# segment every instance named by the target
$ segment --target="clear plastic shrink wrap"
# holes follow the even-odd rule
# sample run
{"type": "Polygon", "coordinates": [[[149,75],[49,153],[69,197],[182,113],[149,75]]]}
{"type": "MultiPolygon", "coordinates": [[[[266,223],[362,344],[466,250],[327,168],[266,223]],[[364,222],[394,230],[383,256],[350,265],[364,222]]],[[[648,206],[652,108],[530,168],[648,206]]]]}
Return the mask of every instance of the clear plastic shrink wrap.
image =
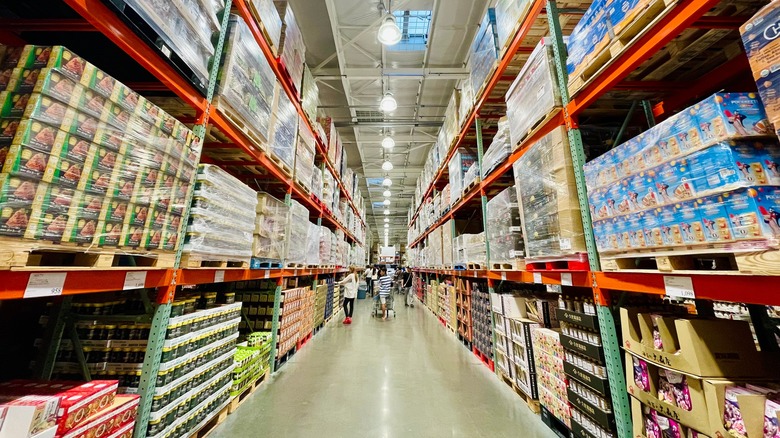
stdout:
{"type": "Polygon", "coordinates": [[[257,201],[257,193],[217,166],[201,164],[198,169],[183,251],[190,254],[221,259],[249,260],[252,255],[252,247],[257,201]]]}
{"type": "Polygon", "coordinates": [[[334,265],[332,256],[331,245],[333,237],[333,234],[331,230],[324,226],[320,226],[319,243],[319,253],[320,263],[323,265],[334,265]]]}
{"type": "Polygon", "coordinates": [[[305,60],[305,46],[302,34],[291,8],[286,0],[274,2],[281,17],[284,23],[282,31],[283,35],[280,43],[281,53],[277,53],[290,76],[292,82],[296,89],[300,91],[303,77],[303,71],[305,60]]]}
{"type": "Polygon", "coordinates": [[[173,251],[177,248],[182,215],[186,206],[199,152],[190,130],[156,106],[62,46],[24,46],[7,50],[1,65],[10,72],[0,91],[0,235],[23,238],[25,243],[35,247],[37,241],[78,243],[87,248],[91,246],[173,251]]]}
{"type": "Polygon", "coordinates": [[[475,93],[483,87],[495,63],[499,56],[499,47],[497,46],[496,23],[496,17],[494,8],[489,8],[481,23],[471,47],[469,58],[471,88],[475,93]]]}
{"type": "Polygon", "coordinates": [[[509,187],[498,194],[487,203],[487,235],[491,257],[491,263],[502,263],[509,262],[515,259],[524,257],[524,243],[522,231],[522,224],[516,190],[514,187],[509,187]]]}
{"type": "Polygon", "coordinates": [[[255,19],[261,22],[265,33],[270,41],[271,46],[279,50],[283,24],[278,12],[272,0],[249,0],[250,9],[255,19]]]}
{"type": "Polygon", "coordinates": [[[321,264],[319,248],[320,242],[320,226],[310,222],[307,222],[308,226],[306,241],[306,264],[309,266],[317,266],[321,264]]]}
{"type": "Polygon", "coordinates": [[[431,252],[431,258],[428,264],[434,267],[439,267],[443,264],[442,255],[442,228],[438,227],[429,234],[427,242],[427,247],[429,247],[431,252]]]}
{"type": "Polygon", "coordinates": [[[238,16],[232,14],[224,55],[224,61],[221,68],[217,92],[216,107],[231,116],[236,118],[256,136],[267,141],[270,137],[270,128],[276,81],[274,73],[246,23],[238,16]]]}
{"type": "Polygon", "coordinates": [[[577,191],[567,135],[564,127],[558,127],[530,147],[527,151],[513,166],[517,195],[521,208],[523,232],[527,257],[543,257],[569,255],[586,251],[583,234],[581,215],[577,199],[574,195],[577,191]]]}
{"type": "Polygon", "coordinates": [[[220,31],[219,17],[224,9],[224,2],[219,0],[125,0],[125,3],[133,9],[157,34],[162,41],[167,45],[191,68],[201,82],[201,87],[207,87],[209,78],[209,66],[215,54],[215,48],[212,36],[220,31]]]}
{"type": "Polygon", "coordinates": [[[503,48],[508,44],[511,37],[513,36],[519,22],[526,17],[532,3],[530,0],[498,0],[495,5],[496,25],[499,50],[503,48]]]}
{"type": "Polygon", "coordinates": [[[584,165],[586,184],[597,246],[600,253],[635,251],[646,248],[707,247],[714,245],[747,248],[778,247],[780,237],[780,147],[772,132],[762,105],[752,93],[718,93],[680,113],[584,165]]]}
{"type": "Polygon", "coordinates": [[[482,176],[483,179],[494,169],[501,163],[511,154],[512,146],[510,139],[509,125],[507,117],[502,117],[498,123],[498,131],[488,148],[483,155],[482,176]]]}
{"type": "Polygon", "coordinates": [[[286,230],[288,225],[290,214],[290,207],[283,202],[266,193],[261,192],[257,194],[257,201],[254,236],[253,243],[253,257],[277,260],[282,261],[286,252],[286,230]]]}
{"type": "Polygon", "coordinates": [[[448,165],[449,169],[450,202],[453,206],[461,196],[464,185],[464,177],[466,173],[473,164],[476,163],[476,156],[468,152],[464,149],[459,149],[453,156],[448,165]]]}
{"type": "Polygon", "coordinates": [[[320,105],[319,96],[319,88],[308,66],[304,64],[301,105],[304,112],[310,121],[317,121],[317,110],[320,105]]]}
{"type": "Polygon", "coordinates": [[[335,180],[331,172],[326,170],[325,172],[322,172],[322,182],[323,180],[322,189],[322,196],[321,201],[325,204],[327,208],[333,210],[333,206],[334,200],[338,192],[337,188],[335,184],[335,180]]]}
{"type": "Polygon", "coordinates": [[[273,119],[272,136],[269,146],[269,152],[283,162],[292,173],[295,162],[295,149],[298,127],[299,115],[294,105],[285,92],[280,91],[276,94],[277,102],[274,111],[273,119]]]}
{"type": "Polygon", "coordinates": [[[325,200],[323,199],[323,173],[320,168],[316,167],[312,167],[311,190],[315,197],[321,201],[325,200]]]}
{"type": "Polygon", "coordinates": [[[479,169],[479,162],[474,162],[468,169],[464,175],[463,180],[462,186],[462,190],[465,190],[471,184],[480,180],[479,175],[480,174],[479,169]]]}
{"type": "Polygon", "coordinates": [[[471,85],[470,78],[460,80],[460,95],[458,115],[459,115],[458,124],[462,128],[471,112],[474,102],[474,94],[471,85]]]}
{"type": "Polygon", "coordinates": [[[309,217],[309,212],[303,205],[292,199],[290,209],[290,220],[287,231],[287,254],[284,261],[288,265],[304,265],[306,262],[306,257],[309,217]]]}
{"type": "Polygon", "coordinates": [[[295,151],[296,155],[295,160],[295,179],[311,192],[313,190],[312,183],[314,169],[315,149],[316,142],[315,138],[309,129],[304,127],[302,122],[298,125],[303,127],[298,132],[295,151]]]}
{"type": "Polygon", "coordinates": [[[554,108],[561,106],[561,99],[555,75],[554,58],[551,39],[543,38],[529,57],[527,61],[506,94],[507,112],[510,131],[511,144],[516,145],[526,137],[531,129],[540,121],[544,119],[554,108]]]}

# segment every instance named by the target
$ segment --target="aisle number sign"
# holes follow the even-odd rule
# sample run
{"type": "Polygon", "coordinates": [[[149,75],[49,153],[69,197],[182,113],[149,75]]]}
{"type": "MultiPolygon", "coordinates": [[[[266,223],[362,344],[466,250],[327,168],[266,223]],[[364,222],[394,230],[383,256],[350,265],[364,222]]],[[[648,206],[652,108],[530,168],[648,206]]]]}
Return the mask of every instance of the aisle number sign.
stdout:
{"type": "Polygon", "coordinates": [[[53,273],[34,273],[30,274],[23,296],[25,298],[29,298],[50,297],[62,295],[67,272],[55,272],[53,273]]]}

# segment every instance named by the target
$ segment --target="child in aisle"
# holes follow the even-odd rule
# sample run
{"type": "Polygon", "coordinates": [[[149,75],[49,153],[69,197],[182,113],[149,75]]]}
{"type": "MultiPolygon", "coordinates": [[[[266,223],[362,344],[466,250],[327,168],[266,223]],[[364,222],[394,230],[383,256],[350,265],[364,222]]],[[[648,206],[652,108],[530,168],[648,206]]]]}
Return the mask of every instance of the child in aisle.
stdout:
{"type": "Polygon", "coordinates": [[[388,275],[386,269],[383,268],[379,270],[381,276],[379,280],[379,297],[381,305],[383,316],[383,320],[387,320],[387,299],[391,293],[392,281],[393,281],[392,277],[388,275]]]}
{"type": "Polygon", "coordinates": [[[355,266],[350,268],[350,272],[345,278],[338,282],[339,286],[344,286],[344,306],[345,318],[342,324],[351,324],[355,300],[357,296],[358,284],[358,279],[355,266]]]}

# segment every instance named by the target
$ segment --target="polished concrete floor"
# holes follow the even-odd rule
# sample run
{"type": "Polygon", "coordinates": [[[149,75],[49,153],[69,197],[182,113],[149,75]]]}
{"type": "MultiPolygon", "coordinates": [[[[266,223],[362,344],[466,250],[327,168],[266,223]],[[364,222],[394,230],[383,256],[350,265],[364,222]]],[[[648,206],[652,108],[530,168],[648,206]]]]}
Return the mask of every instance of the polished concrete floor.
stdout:
{"type": "Polygon", "coordinates": [[[512,390],[500,381],[420,304],[412,309],[404,307],[400,299],[396,301],[397,318],[384,321],[370,317],[370,300],[359,300],[350,327],[333,320],[267,382],[261,386],[244,404],[210,435],[218,437],[320,437],[370,437],[385,438],[408,437],[517,437],[526,438],[555,436],[512,390]]]}

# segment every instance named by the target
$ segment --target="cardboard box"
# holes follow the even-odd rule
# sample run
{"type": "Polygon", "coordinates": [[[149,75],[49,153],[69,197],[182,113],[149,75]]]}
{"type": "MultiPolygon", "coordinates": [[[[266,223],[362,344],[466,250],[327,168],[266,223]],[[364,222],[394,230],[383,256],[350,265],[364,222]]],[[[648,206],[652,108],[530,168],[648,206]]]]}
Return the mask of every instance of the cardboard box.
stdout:
{"type": "Polygon", "coordinates": [[[114,432],[135,421],[140,398],[138,395],[117,395],[111,404],[105,406],[105,408],[95,413],[85,420],[83,424],[77,428],[71,430],[62,436],[65,438],[101,438],[109,436],[114,432]]]}
{"type": "Polygon", "coordinates": [[[50,429],[56,430],[57,411],[59,407],[60,398],[56,396],[45,396],[29,395],[18,397],[6,397],[2,403],[5,413],[5,418],[0,429],[0,438],[24,438],[36,436],[45,432],[44,436],[51,434],[50,429]]]}
{"type": "Polygon", "coordinates": [[[625,349],[650,362],[677,371],[703,377],[751,377],[768,375],[763,355],[756,350],[749,325],[746,321],[722,320],[686,319],[642,313],[634,308],[621,308],[621,320],[623,344],[625,349]],[[654,337],[663,344],[661,348],[654,348],[654,337]]]}
{"type": "Polygon", "coordinates": [[[780,58],[777,53],[779,44],[776,35],[777,24],[780,17],[780,9],[777,3],[770,2],[740,27],[743,43],[760,96],[770,121],[774,123],[777,127],[780,120],[780,94],[777,87],[780,68],[780,58]]]}

